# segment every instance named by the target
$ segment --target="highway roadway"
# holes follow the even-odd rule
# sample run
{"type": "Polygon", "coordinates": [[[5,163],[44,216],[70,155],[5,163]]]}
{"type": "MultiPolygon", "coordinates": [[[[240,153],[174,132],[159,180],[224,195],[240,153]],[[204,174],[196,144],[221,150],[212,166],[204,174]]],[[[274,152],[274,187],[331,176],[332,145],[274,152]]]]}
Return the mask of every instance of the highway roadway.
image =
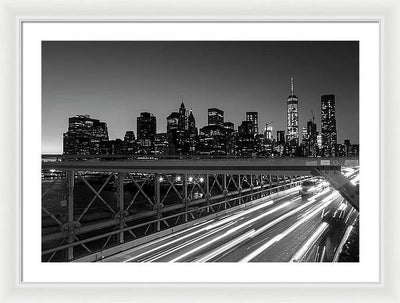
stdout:
{"type": "Polygon", "coordinates": [[[243,209],[216,219],[202,221],[189,228],[149,242],[121,253],[105,258],[102,262],[333,262],[337,261],[340,250],[351,232],[352,227],[359,214],[342,198],[338,192],[329,187],[318,193],[302,198],[299,193],[301,187],[296,187],[271,197],[265,197],[249,208],[243,209]]]}

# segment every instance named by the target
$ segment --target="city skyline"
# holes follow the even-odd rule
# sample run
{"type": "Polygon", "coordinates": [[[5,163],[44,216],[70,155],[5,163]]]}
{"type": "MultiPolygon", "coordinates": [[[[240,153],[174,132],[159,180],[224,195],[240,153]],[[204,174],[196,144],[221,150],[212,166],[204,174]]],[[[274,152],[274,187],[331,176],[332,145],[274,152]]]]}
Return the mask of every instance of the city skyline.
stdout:
{"type": "Polygon", "coordinates": [[[172,155],[193,155],[249,157],[271,157],[294,156],[312,157],[321,156],[343,156],[358,155],[359,145],[351,143],[348,139],[344,140],[344,144],[337,144],[337,134],[335,112],[335,95],[321,95],[321,133],[318,129],[313,117],[302,130],[301,144],[299,144],[298,119],[297,108],[298,100],[294,93],[292,77],[291,82],[291,93],[287,101],[288,128],[285,139],[285,131],[277,131],[277,141],[273,135],[273,130],[271,126],[266,127],[263,134],[258,133],[258,112],[246,112],[246,120],[239,125],[236,132],[233,122],[224,121],[224,112],[216,108],[208,108],[208,125],[201,127],[200,132],[196,125],[192,110],[188,111],[182,101],[178,112],[172,112],[167,118],[167,133],[156,133],[156,117],[149,112],[142,112],[137,119],[137,139],[135,139],[134,131],[126,131],[123,139],[109,140],[107,123],[94,119],[87,115],[80,115],[69,118],[68,131],[63,134],[63,155],[155,155],[159,156],[172,155]]]}
{"type": "MultiPolygon", "coordinates": [[[[181,100],[178,89],[189,90],[183,96],[187,110],[193,109],[197,127],[207,126],[207,109],[216,107],[224,111],[225,121],[233,122],[236,130],[241,122],[246,120],[246,112],[257,112],[259,132],[263,131],[266,122],[272,122],[275,138],[276,131],[287,130],[286,119],[286,101],[290,93],[290,76],[295,78],[299,109],[299,131],[303,128],[312,117],[311,111],[315,113],[317,126],[321,130],[321,94],[336,94],[337,143],[349,138],[352,143],[358,143],[358,42],[240,42],[43,42],[43,112],[42,153],[62,153],[62,134],[66,131],[68,118],[80,114],[88,114],[107,123],[110,139],[123,138],[126,131],[137,129],[136,120],[142,111],[154,114],[157,120],[157,133],[167,132],[167,117],[173,112],[178,111],[181,100]],[[148,85],[135,90],[127,84],[134,76],[137,82],[148,85]],[[264,57],[279,59],[277,64],[266,66],[268,62],[264,57]],[[261,80],[270,79],[272,74],[276,76],[275,81],[269,80],[263,86],[261,80]],[[300,57],[309,57],[306,67],[300,57]],[[301,78],[306,70],[309,77],[301,78]],[[150,87],[158,83],[158,89],[150,87]],[[288,64],[294,66],[289,71],[288,64]],[[311,56],[315,63],[310,64],[311,56]],[[285,53],[278,56],[278,51],[285,53]],[[172,77],[167,77],[169,71],[172,77]],[[262,68],[266,68],[264,75],[262,68]]],[[[138,83],[131,83],[135,88],[138,83]]]]}

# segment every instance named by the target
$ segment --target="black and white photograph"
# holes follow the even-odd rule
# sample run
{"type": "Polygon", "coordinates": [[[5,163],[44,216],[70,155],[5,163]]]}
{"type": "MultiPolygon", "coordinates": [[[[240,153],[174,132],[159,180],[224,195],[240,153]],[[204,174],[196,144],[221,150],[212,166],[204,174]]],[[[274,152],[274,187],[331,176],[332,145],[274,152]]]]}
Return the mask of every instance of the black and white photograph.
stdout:
{"type": "Polygon", "coordinates": [[[2,238],[0,302],[258,302],[399,302],[399,283],[398,198],[399,144],[397,126],[400,108],[397,99],[400,4],[396,0],[348,1],[343,2],[298,0],[294,2],[255,1],[95,1],[0,0],[0,40],[2,129],[1,220],[2,238]]]}
{"type": "Polygon", "coordinates": [[[42,41],[42,200],[41,204],[42,262],[355,262],[359,262],[359,41],[42,41]]]}

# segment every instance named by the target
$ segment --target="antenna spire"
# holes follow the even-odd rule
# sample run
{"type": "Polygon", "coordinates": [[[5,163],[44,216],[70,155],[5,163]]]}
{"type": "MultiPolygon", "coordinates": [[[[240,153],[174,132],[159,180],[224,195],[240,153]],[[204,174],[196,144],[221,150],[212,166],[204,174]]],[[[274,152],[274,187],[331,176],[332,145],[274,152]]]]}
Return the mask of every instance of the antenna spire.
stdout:
{"type": "Polygon", "coordinates": [[[181,99],[181,106],[179,107],[184,108],[185,107],[184,104],[184,98],[182,94],[181,99]]]}
{"type": "Polygon", "coordinates": [[[291,94],[293,97],[294,93],[294,79],[295,78],[291,77],[291,94]]]}

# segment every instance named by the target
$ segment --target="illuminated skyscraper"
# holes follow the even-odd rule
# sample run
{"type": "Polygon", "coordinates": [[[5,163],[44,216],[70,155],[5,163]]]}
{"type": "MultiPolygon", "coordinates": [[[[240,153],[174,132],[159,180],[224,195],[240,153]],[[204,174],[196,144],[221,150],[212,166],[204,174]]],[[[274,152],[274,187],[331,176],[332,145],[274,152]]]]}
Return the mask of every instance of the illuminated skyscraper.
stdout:
{"type": "Polygon", "coordinates": [[[308,128],[304,127],[302,129],[302,137],[303,141],[307,141],[309,138],[308,134],[307,129],[308,128]]]}
{"type": "Polygon", "coordinates": [[[179,127],[179,120],[180,116],[178,112],[172,112],[167,118],[167,133],[173,133],[177,131],[179,127]]]}
{"type": "Polygon", "coordinates": [[[144,140],[149,142],[147,144],[153,143],[156,132],[156,117],[153,115],[147,112],[142,112],[138,118],[137,116],[137,136],[138,140],[144,140]]]}
{"type": "Polygon", "coordinates": [[[179,119],[178,128],[180,131],[184,131],[187,130],[188,127],[187,122],[187,112],[182,98],[182,102],[179,111],[179,119]]]}
{"type": "Polygon", "coordinates": [[[317,136],[317,145],[320,150],[322,147],[322,136],[323,135],[319,134],[317,136]]]}
{"type": "Polygon", "coordinates": [[[126,131],[122,145],[123,145],[122,150],[124,154],[134,154],[136,150],[136,140],[135,136],[134,131],[126,131]]]}
{"type": "Polygon", "coordinates": [[[238,148],[241,155],[247,155],[254,152],[255,144],[255,140],[253,123],[250,121],[242,121],[241,125],[238,126],[238,133],[239,139],[238,144],[238,148]]]}
{"type": "Polygon", "coordinates": [[[311,146],[312,145],[315,145],[317,142],[317,137],[318,133],[317,130],[317,126],[314,120],[309,120],[307,123],[307,136],[310,141],[311,146]]]}
{"type": "Polygon", "coordinates": [[[234,124],[231,122],[224,122],[223,125],[225,129],[226,130],[230,130],[234,131],[234,124]]]}
{"type": "Polygon", "coordinates": [[[294,80],[292,76],[291,81],[291,93],[289,97],[287,99],[287,143],[293,146],[298,146],[299,142],[299,127],[298,104],[298,99],[296,95],[294,93],[294,80]]]}
{"type": "Polygon", "coordinates": [[[224,113],[222,110],[215,108],[209,108],[208,111],[208,126],[215,125],[223,126],[224,122],[224,113]]]}
{"type": "Polygon", "coordinates": [[[335,147],[337,143],[337,132],[336,128],[335,107],[335,95],[331,94],[332,95],[321,95],[321,126],[322,144],[323,152],[325,156],[334,155],[335,151],[335,147]]]}
{"type": "Polygon", "coordinates": [[[189,152],[193,154],[194,152],[195,154],[198,140],[198,130],[196,126],[195,119],[192,110],[190,110],[190,113],[187,120],[188,122],[188,128],[186,142],[188,145],[189,152]]]}
{"type": "Polygon", "coordinates": [[[303,135],[303,144],[305,148],[305,155],[308,156],[316,156],[318,152],[317,138],[318,134],[317,127],[316,123],[314,121],[314,117],[313,119],[308,121],[307,123],[307,127],[306,136],[303,135]]]}
{"type": "Polygon", "coordinates": [[[81,154],[79,155],[100,154],[100,143],[109,140],[108,135],[108,130],[106,122],[101,122],[97,119],[93,119],[88,115],[80,115],[73,117],[69,118],[68,130],[63,136],[63,154],[81,154]]]}
{"type": "Polygon", "coordinates": [[[264,138],[267,140],[272,140],[273,138],[273,134],[272,136],[273,131],[273,127],[267,124],[266,125],[264,129],[264,138]]]}
{"type": "Polygon", "coordinates": [[[190,113],[187,120],[188,122],[188,130],[189,134],[196,134],[197,136],[197,130],[195,122],[195,118],[194,118],[192,110],[190,110],[190,113]]]}
{"type": "Polygon", "coordinates": [[[246,121],[248,121],[252,122],[253,125],[252,134],[258,134],[258,113],[256,112],[246,112],[246,121]]]}
{"type": "Polygon", "coordinates": [[[167,118],[167,131],[169,142],[169,153],[172,154],[176,154],[176,150],[179,146],[178,137],[179,124],[179,120],[180,116],[178,112],[172,112],[167,118]]]}

